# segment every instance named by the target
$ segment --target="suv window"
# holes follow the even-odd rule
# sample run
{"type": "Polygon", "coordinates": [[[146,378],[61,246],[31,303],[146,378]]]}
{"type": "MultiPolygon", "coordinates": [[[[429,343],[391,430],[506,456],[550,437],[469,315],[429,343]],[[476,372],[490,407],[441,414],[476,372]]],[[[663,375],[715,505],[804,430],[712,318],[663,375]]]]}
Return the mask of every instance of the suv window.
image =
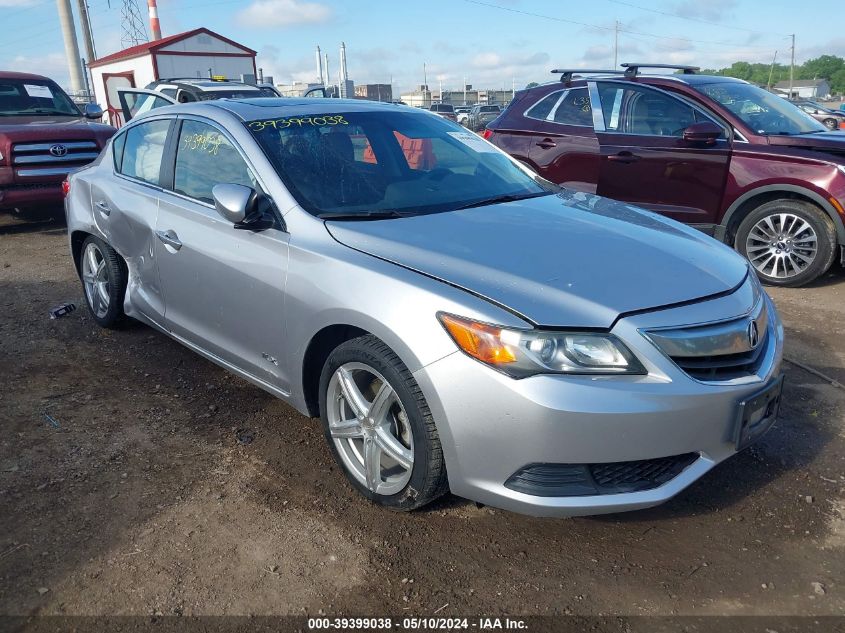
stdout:
{"type": "Polygon", "coordinates": [[[685,128],[694,123],[709,120],[689,105],[673,97],[656,90],[635,86],[628,86],[611,83],[597,83],[606,131],[629,134],[681,137],[685,128]]]}
{"type": "Polygon", "coordinates": [[[433,104],[430,108],[431,111],[436,112],[454,112],[454,107],[450,104],[433,104]]]}
{"type": "Polygon", "coordinates": [[[225,183],[239,184],[257,189],[257,182],[240,153],[218,129],[208,124],[197,121],[187,120],[182,123],[177,150],[174,178],[174,191],[213,205],[212,189],[216,184],[225,183]]]}
{"type": "Polygon", "coordinates": [[[481,112],[499,112],[500,110],[499,106],[482,106],[480,109],[481,112]]]}
{"type": "Polygon", "coordinates": [[[165,143],[170,121],[165,119],[152,121],[136,125],[130,128],[113,143],[115,154],[115,164],[119,173],[151,184],[158,185],[165,143]]]}
{"type": "Polygon", "coordinates": [[[592,127],[592,111],[589,96],[586,87],[553,92],[547,96],[526,112],[526,116],[537,119],[550,121],[566,125],[570,125],[592,127]]]}

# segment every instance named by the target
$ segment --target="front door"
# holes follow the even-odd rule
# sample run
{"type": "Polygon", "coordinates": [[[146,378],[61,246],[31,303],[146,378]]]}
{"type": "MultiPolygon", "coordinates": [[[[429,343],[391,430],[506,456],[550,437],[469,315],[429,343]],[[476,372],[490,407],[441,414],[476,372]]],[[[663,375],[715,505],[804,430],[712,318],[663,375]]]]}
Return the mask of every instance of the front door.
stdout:
{"type": "Polygon", "coordinates": [[[135,89],[121,88],[117,90],[117,94],[124,122],[128,122],[132,119],[151,110],[161,107],[176,104],[176,100],[161,93],[145,89],[135,89]]]}
{"type": "Polygon", "coordinates": [[[277,227],[258,232],[237,229],[216,212],[211,189],[220,183],[235,183],[259,189],[259,184],[243,156],[230,138],[214,125],[200,120],[183,119],[179,128],[172,182],[162,194],[156,231],[159,270],[166,301],[165,324],[174,334],[231,365],[283,391],[289,391],[289,376],[285,375],[284,307],[289,235],[277,227]]]}
{"type": "Polygon", "coordinates": [[[604,130],[596,129],[602,154],[598,190],[599,195],[634,204],[689,224],[712,225],[718,221],[730,160],[730,145],[726,133],[712,145],[690,143],[683,139],[684,129],[697,122],[708,121],[717,122],[683,100],[651,87],[623,82],[597,82],[593,95],[597,94],[600,102],[604,130]]]}

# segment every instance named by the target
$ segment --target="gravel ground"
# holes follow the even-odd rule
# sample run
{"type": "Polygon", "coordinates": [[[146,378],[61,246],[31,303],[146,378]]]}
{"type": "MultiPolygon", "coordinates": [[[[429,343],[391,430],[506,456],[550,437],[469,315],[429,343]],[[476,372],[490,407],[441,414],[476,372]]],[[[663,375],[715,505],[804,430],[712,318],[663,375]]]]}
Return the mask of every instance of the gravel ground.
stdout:
{"type": "Polygon", "coordinates": [[[99,330],[87,313],[61,229],[40,226],[0,233],[0,614],[34,615],[403,614],[456,614],[699,615],[717,614],[828,615],[845,614],[845,438],[843,420],[845,397],[845,274],[838,268],[810,289],[771,290],[787,326],[787,357],[825,375],[821,376],[788,362],[782,418],[761,443],[726,462],[663,507],[624,515],[558,520],[527,518],[450,497],[413,514],[391,514],[358,498],[332,461],[317,423],[143,325],[131,324],[119,332],[99,330]],[[63,318],[50,321],[47,309],[69,299],[81,308],[63,318]],[[237,442],[238,429],[255,433],[251,443],[237,442]]]}

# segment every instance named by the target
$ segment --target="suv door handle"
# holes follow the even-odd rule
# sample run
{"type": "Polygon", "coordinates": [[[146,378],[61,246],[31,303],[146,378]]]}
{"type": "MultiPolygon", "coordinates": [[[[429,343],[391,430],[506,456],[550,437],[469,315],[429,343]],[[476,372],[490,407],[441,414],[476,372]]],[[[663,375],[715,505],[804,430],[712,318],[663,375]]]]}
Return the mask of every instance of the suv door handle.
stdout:
{"type": "Polygon", "coordinates": [[[548,138],[544,138],[543,140],[536,143],[536,145],[542,148],[547,149],[551,148],[556,147],[556,143],[552,139],[548,138]]]}
{"type": "Polygon", "coordinates": [[[111,210],[107,203],[102,201],[98,201],[95,205],[100,212],[107,216],[111,214],[111,210]]]}
{"type": "Polygon", "coordinates": [[[607,160],[614,162],[629,164],[640,160],[640,156],[639,156],[627,151],[623,151],[616,154],[607,156],[607,160]]]}
{"type": "Polygon", "coordinates": [[[156,235],[160,241],[178,251],[182,246],[182,242],[178,238],[177,234],[172,230],[168,230],[166,231],[156,231],[156,235]]]}

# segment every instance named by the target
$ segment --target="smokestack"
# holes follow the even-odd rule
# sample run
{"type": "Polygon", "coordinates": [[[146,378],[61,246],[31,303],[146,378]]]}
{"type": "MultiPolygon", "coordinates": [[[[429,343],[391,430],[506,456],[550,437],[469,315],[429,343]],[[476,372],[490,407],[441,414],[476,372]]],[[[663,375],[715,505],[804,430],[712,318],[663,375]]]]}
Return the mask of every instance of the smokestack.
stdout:
{"type": "Polygon", "coordinates": [[[148,7],[152,36],[152,40],[159,40],[162,38],[159,19],[157,11],[157,5],[156,0],[148,0],[148,7]]]}
{"type": "Polygon", "coordinates": [[[342,82],[346,81],[348,77],[347,73],[346,50],[344,41],[343,43],[342,41],[340,51],[340,77],[342,82]]]}
{"type": "Polygon", "coordinates": [[[328,54],[326,53],[324,54],[325,66],[325,81],[327,85],[330,81],[329,62],[328,54]]]}
{"type": "Polygon", "coordinates": [[[316,49],[316,57],[319,80],[319,84],[324,84],[324,80],[321,50],[319,44],[316,49]]]}
{"type": "Polygon", "coordinates": [[[71,89],[74,93],[80,93],[85,89],[82,68],[70,0],[57,0],[57,6],[59,18],[62,29],[66,55],[68,60],[71,89]]]}
{"type": "Polygon", "coordinates": [[[257,79],[259,84],[263,84],[264,82],[263,68],[258,68],[258,75],[257,79]]]}

